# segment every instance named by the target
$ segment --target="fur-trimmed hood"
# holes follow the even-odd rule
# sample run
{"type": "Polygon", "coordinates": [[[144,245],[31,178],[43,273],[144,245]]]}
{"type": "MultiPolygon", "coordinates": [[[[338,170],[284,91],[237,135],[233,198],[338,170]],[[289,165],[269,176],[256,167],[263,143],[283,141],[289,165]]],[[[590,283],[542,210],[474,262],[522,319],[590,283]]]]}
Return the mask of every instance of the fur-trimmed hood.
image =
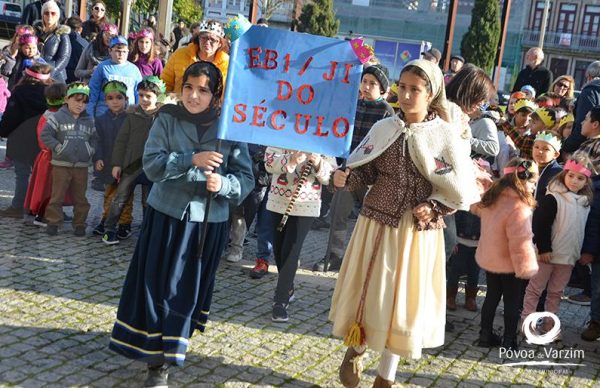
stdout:
{"type": "Polygon", "coordinates": [[[44,34],[48,35],[48,36],[52,34],[57,35],[66,35],[70,34],[71,30],[72,29],[68,26],[63,24],[59,24],[57,28],[55,29],[50,33],[44,33],[43,29],[43,25],[41,21],[39,21],[33,24],[38,36],[40,37],[44,36],[44,34]]]}

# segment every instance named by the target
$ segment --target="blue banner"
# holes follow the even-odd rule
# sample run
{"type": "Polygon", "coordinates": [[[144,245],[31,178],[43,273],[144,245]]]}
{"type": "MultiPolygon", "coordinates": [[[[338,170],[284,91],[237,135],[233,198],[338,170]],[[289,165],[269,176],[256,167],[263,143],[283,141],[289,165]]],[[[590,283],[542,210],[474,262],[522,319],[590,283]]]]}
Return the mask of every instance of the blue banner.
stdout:
{"type": "Polygon", "coordinates": [[[257,26],[253,26],[232,44],[224,102],[219,125],[219,138],[223,139],[285,148],[342,157],[347,157],[350,148],[356,110],[362,66],[350,42],[336,39],[257,26]]]}

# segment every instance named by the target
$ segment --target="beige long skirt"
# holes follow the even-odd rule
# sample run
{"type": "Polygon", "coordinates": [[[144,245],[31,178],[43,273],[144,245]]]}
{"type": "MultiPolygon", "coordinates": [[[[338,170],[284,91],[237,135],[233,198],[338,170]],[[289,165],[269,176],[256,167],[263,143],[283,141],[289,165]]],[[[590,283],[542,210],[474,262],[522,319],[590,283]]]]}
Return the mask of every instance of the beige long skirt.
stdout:
{"type": "Polygon", "coordinates": [[[333,335],[344,337],[356,319],[365,280],[379,229],[383,228],[380,245],[375,256],[365,300],[362,322],[368,348],[377,351],[388,350],[405,358],[421,358],[423,348],[439,347],[444,344],[446,290],[444,241],[443,230],[417,231],[413,222],[412,213],[407,211],[396,229],[359,215],[341,267],[333,296],[329,318],[333,323],[333,335]]]}

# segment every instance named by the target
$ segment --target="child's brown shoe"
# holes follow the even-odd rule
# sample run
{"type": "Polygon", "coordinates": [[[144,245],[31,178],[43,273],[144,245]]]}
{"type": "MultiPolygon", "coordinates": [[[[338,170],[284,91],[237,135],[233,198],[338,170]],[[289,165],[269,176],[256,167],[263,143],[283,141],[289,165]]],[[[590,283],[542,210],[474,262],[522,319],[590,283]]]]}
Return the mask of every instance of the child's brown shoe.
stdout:
{"type": "Polygon", "coordinates": [[[344,387],[348,388],[352,388],[357,387],[360,381],[361,375],[363,368],[362,359],[365,353],[358,353],[351,345],[347,350],[339,370],[339,376],[340,380],[344,387]]]}

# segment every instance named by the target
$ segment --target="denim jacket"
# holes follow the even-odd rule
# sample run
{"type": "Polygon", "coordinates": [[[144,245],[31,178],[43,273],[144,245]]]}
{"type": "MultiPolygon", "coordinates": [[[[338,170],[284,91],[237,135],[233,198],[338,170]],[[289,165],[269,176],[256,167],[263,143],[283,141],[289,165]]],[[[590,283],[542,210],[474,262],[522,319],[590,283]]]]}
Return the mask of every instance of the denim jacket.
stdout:
{"type": "MultiPolygon", "coordinates": [[[[206,177],[203,171],[192,164],[193,153],[216,150],[218,122],[216,122],[205,130],[200,139],[195,124],[166,111],[159,111],[150,132],[143,155],[143,169],[149,179],[154,182],[147,203],[157,210],[181,221],[188,215],[190,221],[199,222],[203,220],[208,192],[206,190],[206,177]]],[[[220,152],[223,156],[223,162],[216,172],[222,176],[222,187],[214,197],[209,214],[208,222],[226,222],[229,215],[229,203],[239,205],[254,187],[254,178],[252,172],[252,165],[246,144],[222,140],[220,152]]]]}

